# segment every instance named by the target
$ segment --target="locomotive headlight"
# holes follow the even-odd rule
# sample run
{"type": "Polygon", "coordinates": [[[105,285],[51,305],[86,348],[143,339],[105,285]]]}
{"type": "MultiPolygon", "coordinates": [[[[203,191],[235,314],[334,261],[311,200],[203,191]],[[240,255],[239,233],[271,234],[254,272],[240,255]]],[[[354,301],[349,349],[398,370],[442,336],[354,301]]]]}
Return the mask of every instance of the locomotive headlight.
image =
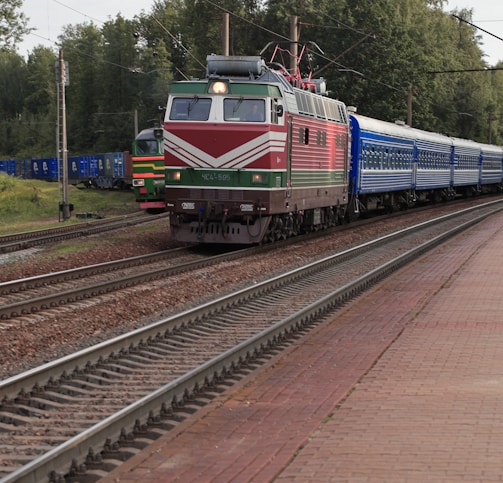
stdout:
{"type": "Polygon", "coordinates": [[[264,173],[256,173],[252,174],[252,183],[257,184],[263,184],[267,183],[267,175],[264,173]]]}
{"type": "Polygon", "coordinates": [[[145,180],[143,179],[133,179],[132,183],[134,187],[141,187],[145,185],[145,180]]]}
{"type": "Polygon", "coordinates": [[[170,181],[180,181],[181,179],[181,172],[179,171],[168,171],[167,174],[167,180],[170,181]]]}
{"type": "Polygon", "coordinates": [[[226,94],[228,91],[228,86],[225,82],[217,81],[212,83],[209,87],[209,93],[214,94],[226,94]]]}

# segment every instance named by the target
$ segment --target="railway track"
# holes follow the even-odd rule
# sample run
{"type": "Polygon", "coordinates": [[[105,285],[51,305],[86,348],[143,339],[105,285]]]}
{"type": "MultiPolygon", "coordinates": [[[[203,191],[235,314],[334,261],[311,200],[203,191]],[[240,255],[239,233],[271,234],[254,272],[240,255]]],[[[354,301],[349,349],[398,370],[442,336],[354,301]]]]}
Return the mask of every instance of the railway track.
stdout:
{"type": "MultiPolygon", "coordinates": [[[[175,275],[224,262],[259,254],[272,249],[280,251],[284,247],[307,240],[318,237],[318,232],[278,242],[274,246],[264,245],[235,249],[231,247],[187,246],[144,255],[107,262],[83,267],[0,283],[0,322],[6,327],[6,321],[89,300],[93,298],[175,275]]],[[[338,227],[331,231],[345,228],[338,227]]]]}
{"type": "Polygon", "coordinates": [[[148,283],[161,278],[167,278],[174,275],[261,252],[266,247],[253,247],[232,251],[228,246],[223,253],[209,254],[208,249],[200,250],[196,247],[191,251],[191,247],[180,247],[161,252],[92,265],[8,282],[0,283],[0,322],[79,302],[140,284],[148,283]]]}
{"type": "Polygon", "coordinates": [[[3,461],[0,471],[1,482],[96,481],[108,469],[174,426],[180,419],[206,403],[221,382],[255,364],[295,336],[321,320],[328,313],[421,254],[503,208],[500,202],[447,215],[383,237],[336,254],[205,304],[11,378],[0,383],[0,394],[4,395],[0,407],[0,451],[3,461]]]}
{"type": "Polygon", "coordinates": [[[104,219],[83,222],[75,224],[58,226],[59,227],[17,233],[0,236],[0,254],[5,254],[27,249],[38,246],[63,240],[81,237],[118,229],[134,225],[151,222],[167,216],[164,214],[154,216],[139,212],[133,214],[104,219]]]}
{"type": "MultiPolygon", "coordinates": [[[[120,290],[185,272],[252,255],[256,255],[271,250],[280,251],[287,246],[319,237],[320,233],[311,233],[269,245],[256,246],[234,250],[228,246],[220,249],[213,247],[187,246],[150,254],[87,266],[74,269],[0,283],[0,321],[33,314],[84,301],[120,290]],[[219,254],[213,256],[210,250],[219,254]]],[[[328,236],[334,232],[367,224],[370,220],[363,220],[350,225],[340,226],[323,232],[321,236],[328,236]]],[[[406,213],[400,212],[386,217],[402,216],[406,213]]]]}

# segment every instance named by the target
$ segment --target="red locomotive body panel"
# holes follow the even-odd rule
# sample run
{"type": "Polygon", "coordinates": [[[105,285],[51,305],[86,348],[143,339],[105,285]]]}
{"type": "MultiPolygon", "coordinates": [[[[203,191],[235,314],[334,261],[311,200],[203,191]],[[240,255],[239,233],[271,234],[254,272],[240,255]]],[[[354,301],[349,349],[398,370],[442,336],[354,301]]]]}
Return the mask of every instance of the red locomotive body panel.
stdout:
{"type": "Polygon", "coordinates": [[[209,169],[286,169],[286,129],[282,126],[272,126],[268,124],[254,125],[211,123],[186,123],[169,122],[169,128],[165,140],[165,163],[167,167],[179,167],[183,166],[195,168],[209,169]]]}

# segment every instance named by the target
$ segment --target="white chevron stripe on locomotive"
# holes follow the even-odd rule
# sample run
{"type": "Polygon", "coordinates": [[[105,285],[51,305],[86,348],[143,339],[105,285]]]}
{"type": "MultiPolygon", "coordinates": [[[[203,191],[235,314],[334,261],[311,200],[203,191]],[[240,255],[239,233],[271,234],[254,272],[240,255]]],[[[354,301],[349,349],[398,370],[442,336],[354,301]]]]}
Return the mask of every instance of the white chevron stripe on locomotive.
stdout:
{"type": "MultiPolygon", "coordinates": [[[[181,161],[192,167],[207,168],[243,168],[250,164],[259,158],[271,152],[284,152],[286,144],[286,133],[276,132],[271,132],[265,133],[217,157],[211,155],[193,145],[168,131],[165,135],[165,149],[181,161]]],[[[231,131],[228,135],[232,135],[231,131]]]]}

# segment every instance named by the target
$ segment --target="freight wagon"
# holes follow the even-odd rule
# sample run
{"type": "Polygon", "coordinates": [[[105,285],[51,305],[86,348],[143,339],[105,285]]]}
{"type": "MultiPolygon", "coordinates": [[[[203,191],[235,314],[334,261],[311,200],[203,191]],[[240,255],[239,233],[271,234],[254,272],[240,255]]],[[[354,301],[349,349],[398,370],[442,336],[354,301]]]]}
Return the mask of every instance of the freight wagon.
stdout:
{"type": "MultiPolygon", "coordinates": [[[[75,156],[68,156],[68,183],[75,186],[80,185],[102,189],[108,189],[117,188],[122,190],[131,189],[132,185],[132,167],[131,156],[129,152],[112,152],[89,155],[75,156]]],[[[54,157],[46,158],[18,159],[0,160],[0,171],[10,175],[26,179],[38,179],[58,182],[63,176],[62,161],[54,157]]]]}

